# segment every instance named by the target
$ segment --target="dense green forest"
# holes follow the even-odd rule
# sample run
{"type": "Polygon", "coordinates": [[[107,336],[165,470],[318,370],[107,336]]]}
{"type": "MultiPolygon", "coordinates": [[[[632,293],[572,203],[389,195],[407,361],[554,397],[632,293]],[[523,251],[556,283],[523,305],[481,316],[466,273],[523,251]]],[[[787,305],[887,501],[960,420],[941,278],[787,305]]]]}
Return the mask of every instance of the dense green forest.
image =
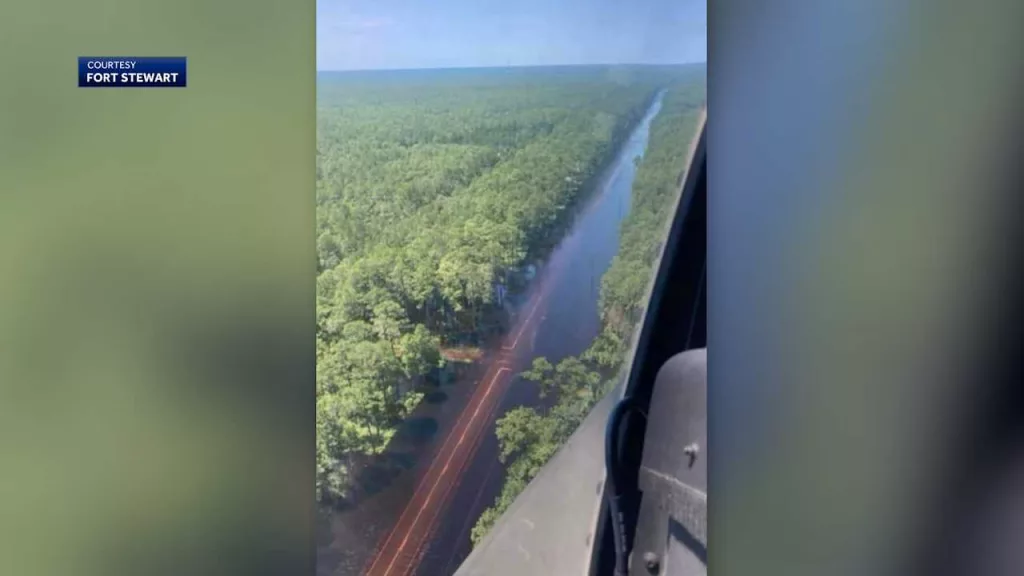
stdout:
{"type": "Polygon", "coordinates": [[[579,357],[569,357],[554,365],[545,358],[535,358],[532,368],[520,376],[539,385],[542,395],[553,398],[545,407],[517,407],[497,421],[496,432],[500,447],[500,459],[506,464],[507,472],[502,491],[495,503],[482,514],[471,532],[474,545],[478,542],[542,467],[568,439],[599,399],[614,387],[632,335],[646,304],[646,293],[680,183],[688,149],[694,135],[705,96],[704,82],[678,83],[671,86],[660,112],[652,124],[648,148],[639,166],[633,186],[631,211],[622,223],[619,251],[602,279],[599,303],[603,329],[589,349],[579,357]]]}
{"type": "MultiPolygon", "coordinates": [[[[421,399],[420,386],[443,364],[441,348],[478,344],[483,319],[495,311],[495,288],[498,284],[515,286],[521,267],[547,250],[592,178],[643,114],[657,91],[682,73],[672,67],[563,67],[531,69],[454,70],[421,72],[325,73],[318,78],[317,143],[317,488],[321,499],[345,497],[353,458],[382,452],[400,421],[421,399]]],[[[609,334],[596,347],[618,345],[636,306],[629,277],[634,258],[652,252],[646,238],[636,238],[638,255],[625,249],[616,267],[628,267],[610,278],[602,295],[609,334]]]]}

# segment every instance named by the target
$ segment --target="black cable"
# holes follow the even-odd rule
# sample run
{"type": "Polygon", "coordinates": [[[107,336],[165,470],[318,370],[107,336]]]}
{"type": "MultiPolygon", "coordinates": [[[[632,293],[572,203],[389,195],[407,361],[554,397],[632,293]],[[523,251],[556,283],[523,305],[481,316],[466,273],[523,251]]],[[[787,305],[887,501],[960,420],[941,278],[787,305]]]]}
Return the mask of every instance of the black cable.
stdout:
{"type": "Polygon", "coordinates": [[[609,502],[615,550],[615,576],[627,576],[630,547],[628,536],[631,528],[623,510],[622,503],[625,494],[623,488],[626,484],[623,477],[624,471],[619,460],[619,447],[620,427],[626,415],[634,411],[646,416],[641,407],[634,399],[627,397],[620,401],[613,409],[610,415],[606,430],[605,445],[606,480],[608,488],[606,492],[609,502]]]}

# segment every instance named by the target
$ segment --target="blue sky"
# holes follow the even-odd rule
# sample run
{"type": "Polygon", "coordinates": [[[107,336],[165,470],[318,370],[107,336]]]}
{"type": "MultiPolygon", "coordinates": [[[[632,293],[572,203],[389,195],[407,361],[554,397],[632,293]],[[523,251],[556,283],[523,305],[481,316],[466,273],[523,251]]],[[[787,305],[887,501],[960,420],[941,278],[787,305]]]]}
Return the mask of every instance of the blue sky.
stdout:
{"type": "Polygon", "coordinates": [[[616,63],[675,63],[706,61],[706,0],[317,0],[317,69],[335,70],[616,63]]]}

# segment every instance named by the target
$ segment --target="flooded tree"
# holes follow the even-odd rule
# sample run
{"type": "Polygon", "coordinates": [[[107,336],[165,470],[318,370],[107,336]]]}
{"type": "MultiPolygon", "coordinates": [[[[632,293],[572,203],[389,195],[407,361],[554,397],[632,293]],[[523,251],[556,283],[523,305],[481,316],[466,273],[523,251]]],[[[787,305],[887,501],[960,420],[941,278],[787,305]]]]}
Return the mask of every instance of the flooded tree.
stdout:
{"type": "Polygon", "coordinates": [[[478,349],[506,312],[507,288],[523,284],[516,275],[552,244],[586,184],[604,165],[645,112],[654,94],[667,80],[668,71],[640,71],[629,85],[612,81],[598,69],[578,69],[559,74],[518,74],[507,79],[485,70],[435,82],[419,77],[405,86],[397,76],[380,82],[360,75],[327,77],[318,85],[317,176],[316,196],[318,400],[317,482],[321,492],[338,498],[346,493],[352,455],[380,454],[421,395],[417,390],[431,372],[461,349],[478,349]]]}

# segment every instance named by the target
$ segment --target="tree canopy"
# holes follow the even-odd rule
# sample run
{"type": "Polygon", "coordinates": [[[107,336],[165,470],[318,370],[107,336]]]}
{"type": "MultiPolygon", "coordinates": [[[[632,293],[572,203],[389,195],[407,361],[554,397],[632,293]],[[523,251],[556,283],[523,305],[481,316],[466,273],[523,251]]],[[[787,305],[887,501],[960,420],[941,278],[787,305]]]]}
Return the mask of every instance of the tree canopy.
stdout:
{"type": "MultiPolygon", "coordinates": [[[[563,67],[553,68],[322,74],[318,80],[316,188],[317,224],[317,484],[321,497],[345,496],[352,455],[382,452],[400,421],[418,402],[417,388],[442,362],[440,347],[476,337],[480,316],[495,306],[496,285],[508,282],[521,266],[540,255],[563,226],[566,214],[644,113],[657,90],[679,74],[678,69],[658,67],[563,67]]],[[[578,365],[557,365],[552,376],[576,383],[589,382],[583,362],[578,365]]],[[[607,306],[627,312],[632,291],[616,284],[608,288],[607,306]]],[[[594,356],[607,364],[623,337],[608,336],[594,356]]]]}

